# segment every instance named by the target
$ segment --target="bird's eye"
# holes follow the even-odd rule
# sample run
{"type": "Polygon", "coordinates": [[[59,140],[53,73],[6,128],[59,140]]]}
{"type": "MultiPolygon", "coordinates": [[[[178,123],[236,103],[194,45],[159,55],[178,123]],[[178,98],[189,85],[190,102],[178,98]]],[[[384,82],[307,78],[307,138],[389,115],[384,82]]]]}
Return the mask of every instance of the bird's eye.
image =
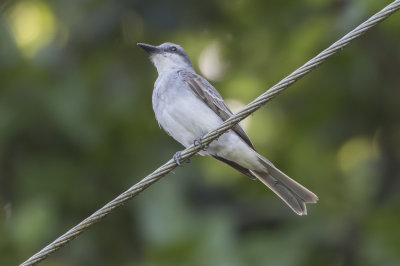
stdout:
{"type": "Polygon", "coordinates": [[[169,50],[173,52],[177,51],[177,48],[174,46],[172,46],[172,48],[171,46],[169,50]]]}

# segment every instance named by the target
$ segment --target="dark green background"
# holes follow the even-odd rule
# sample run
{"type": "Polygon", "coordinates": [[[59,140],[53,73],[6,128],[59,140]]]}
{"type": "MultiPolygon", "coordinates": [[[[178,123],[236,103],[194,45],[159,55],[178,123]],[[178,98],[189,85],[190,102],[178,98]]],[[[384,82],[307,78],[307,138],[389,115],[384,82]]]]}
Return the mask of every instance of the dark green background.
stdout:
{"type": "MultiPolygon", "coordinates": [[[[166,161],[181,147],[158,128],[151,106],[151,95],[156,72],[144,52],[136,46],[136,41],[157,44],[168,41],[180,43],[187,51],[199,73],[199,57],[206,50],[217,50],[225,71],[213,84],[225,98],[246,104],[391,1],[368,0],[247,1],[243,0],[165,1],[26,0],[0,2],[0,265],[17,265],[166,161]]],[[[213,159],[195,156],[191,163],[177,169],[45,261],[42,265],[367,265],[400,265],[400,15],[395,14],[349,46],[250,117],[247,130],[258,151],[291,176],[316,193],[321,200],[315,205],[309,205],[309,216],[298,217],[277,197],[259,182],[253,181],[213,159]]]]}

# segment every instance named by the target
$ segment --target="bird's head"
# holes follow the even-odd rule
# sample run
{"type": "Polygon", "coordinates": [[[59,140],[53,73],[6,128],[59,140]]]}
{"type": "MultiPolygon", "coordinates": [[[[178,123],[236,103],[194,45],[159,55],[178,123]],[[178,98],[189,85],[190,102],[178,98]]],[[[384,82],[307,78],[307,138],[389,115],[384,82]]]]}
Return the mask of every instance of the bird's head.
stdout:
{"type": "Polygon", "coordinates": [[[148,53],[151,60],[157,69],[158,73],[175,68],[188,68],[192,69],[193,68],[190,60],[185,50],[180,46],[173,43],[167,42],[157,46],[155,46],[143,43],[138,43],[137,45],[144,49],[148,53]]]}

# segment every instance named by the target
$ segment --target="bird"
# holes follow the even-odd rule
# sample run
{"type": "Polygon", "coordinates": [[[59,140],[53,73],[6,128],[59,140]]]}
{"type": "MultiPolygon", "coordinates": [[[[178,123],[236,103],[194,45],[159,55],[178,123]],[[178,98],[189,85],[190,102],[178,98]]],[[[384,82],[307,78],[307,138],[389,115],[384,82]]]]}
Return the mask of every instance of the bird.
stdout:
{"type": "MultiPolygon", "coordinates": [[[[179,45],[170,42],[166,42],[158,46],[142,43],[136,44],[145,50],[158,73],[158,77],[155,82],[152,97],[152,104],[156,119],[161,129],[185,147],[198,143],[203,149],[199,151],[199,155],[208,155],[232,167],[252,179],[260,181],[269,188],[278,196],[298,215],[307,215],[306,203],[315,203],[319,200],[315,194],[291,178],[276,167],[267,159],[258,153],[250,139],[242,127],[238,124],[205,147],[201,143],[201,139],[204,135],[218,127],[221,123],[234,115],[219,93],[205,78],[196,73],[187,52],[179,45]]],[[[180,165],[179,157],[181,152],[177,152],[174,156],[176,163],[180,165]]]]}

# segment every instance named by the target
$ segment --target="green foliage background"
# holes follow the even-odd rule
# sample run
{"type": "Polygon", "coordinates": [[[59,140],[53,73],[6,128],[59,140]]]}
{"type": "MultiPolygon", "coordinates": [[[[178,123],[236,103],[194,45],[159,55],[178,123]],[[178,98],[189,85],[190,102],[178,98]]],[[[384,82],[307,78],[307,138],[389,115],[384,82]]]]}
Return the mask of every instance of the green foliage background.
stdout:
{"type": "MultiPolygon", "coordinates": [[[[28,0],[2,2],[0,20],[0,265],[17,265],[146,175],[182,148],[159,129],[151,107],[151,95],[156,71],[136,42],[159,44],[166,41],[179,43],[187,50],[197,71],[200,55],[210,44],[218,46],[226,71],[214,84],[224,97],[247,103],[391,1],[358,0],[248,1],[243,0],[163,1],[28,0]]],[[[264,186],[211,159],[198,156],[151,187],[47,260],[41,265],[385,265],[400,265],[400,103],[400,14],[395,14],[313,72],[252,116],[247,130],[259,152],[320,197],[318,204],[309,206],[309,216],[298,217],[264,186]]]]}

